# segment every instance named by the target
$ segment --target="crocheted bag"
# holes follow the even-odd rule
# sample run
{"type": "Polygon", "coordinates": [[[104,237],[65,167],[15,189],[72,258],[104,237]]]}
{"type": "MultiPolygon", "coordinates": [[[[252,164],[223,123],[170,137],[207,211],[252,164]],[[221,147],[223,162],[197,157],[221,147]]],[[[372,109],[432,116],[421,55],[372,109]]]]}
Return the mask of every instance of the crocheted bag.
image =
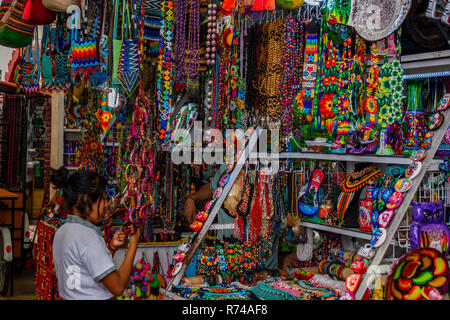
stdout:
{"type": "Polygon", "coordinates": [[[42,0],[43,5],[47,8],[53,11],[58,12],[67,12],[67,10],[71,5],[75,5],[80,6],[80,0],[42,0]]]}
{"type": "Polygon", "coordinates": [[[28,46],[32,42],[34,26],[24,21],[22,17],[24,9],[24,0],[2,0],[0,8],[0,45],[7,46],[5,47],[19,48],[28,46]]]}
{"type": "Polygon", "coordinates": [[[55,29],[55,34],[52,33],[52,41],[55,42],[51,45],[55,47],[54,61],[55,67],[54,89],[66,92],[69,87],[70,73],[68,64],[69,48],[68,39],[65,38],[64,33],[64,29],[67,24],[65,19],[64,14],[61,13],[58,20],[57,29],[55,29]]]}
{"type": "Polygon", "coordinates": [[[28,60],[22,57],[20,66],[15,70],[18,74],[16,80],[17,80],[16,84],[20,87],[22,87],[26,94],[34,94],[38,93],[39,89],[40,71],[39,38],[38,34],[38,30],[36,27],[35,31],[36,47],[37,56],[33,58],[33,48],[32,43],[28,49],[28,60]]]}
{"type": "Polygon", "coordinates": [[[128,1],[125,1],[123,8],[122,23],[122,44],[116,79],[114,79],[115,83],[120,83],[121,86],[128,95],[132,95],[137,86],[139,78],[140,72],[139,50],[138,45],[136,40],[132,39],[131,25],[130,6],[128,1]],[[128,39],[124,39],[124,24],[128,24],[127,29],[128,39]]]}
{"type": "Polygon", "coordinates": [[[49,40],[51,32],[49,25],[45,25],[43,31],[42,44],[41,73],[42,77],[41,90],[44,93],[50,93],[53,86],[54,70],[54,64],[50,55],[51,51],[49,45],[50,45],[49,40]]]}
{"type": "MultiPolygon", "coordinates": [[[[77,76],[80,75],[85,76],[87,79],[92,74],[96,72],[100,67],[99,61],[97,55],[97,47],[95,39],[89,40],[78,40],[78,32],[75,28],[72,32],[72,43],[71,50],[69,56],[70,69],[71,75],[72,83],[75,83],[77,76]]],[[[98,23],[98,16],[95,23],[94,32],[95,36],[98,23]]],[[[78,14],[76,11],[72,18],[74,19],[78,18],[78,14]]]]}

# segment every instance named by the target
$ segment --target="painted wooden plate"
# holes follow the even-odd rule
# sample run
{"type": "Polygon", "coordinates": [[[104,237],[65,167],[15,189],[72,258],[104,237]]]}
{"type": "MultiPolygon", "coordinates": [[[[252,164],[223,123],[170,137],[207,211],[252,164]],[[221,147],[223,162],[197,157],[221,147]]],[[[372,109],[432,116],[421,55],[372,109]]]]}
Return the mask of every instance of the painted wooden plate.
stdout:
{"type": "Polygon", "coordinates": [[[414,161],[422,161],[428,155],[428,151],[423,149],[419,149],[421,150],[417,150],[413,151],[411,155],[410,154],[410,159],[414,161]]]}
{"type": "Polygon", "coordinates": [[[438,107],[438,111],[441,112],[445,111],[446,110],[450,107],[450,93],[446,93],[443,98],[442,98],[440,102],[440,106],[438,107]]]}
{"type": "Polygon", "coordinates": [[[428,117],[428,124],[429,130],[436,130],[442,125],[444,118],[445,117],[441,114],[439,112],[428,117]]]}
{"type": "Polygon", "coordinates": [[[386,229],[389,225],[389,224],[393,217],[395,213],[395,211],[393,210],[386,210],[382,212],[381,212],[378,219],[379,226],[386,229]]]}
{"type": "Polygon", "coordinates": [[[414,162],[406,168],[405,175],[405,177],[411,180],[413,180],[420,172],[422,168],[422,163],[418,161],[417,161],[415,162],[414,162]]]}
{"type": "Polygon", "coordinates": [[[403,192],[407,192],[410,189],[412,185],[412,181],[408,179],[404,178],[406,179],[400,179],[395,183],[394,187],[395,191],[405,193],[403,192]]]}
{"type": "Polygon", "coordinates": [[[389,210],[393,210],[399,207],[403,201],[403,193],[399,192],[394,192],[386,203],[386,208],[389,210]]]}

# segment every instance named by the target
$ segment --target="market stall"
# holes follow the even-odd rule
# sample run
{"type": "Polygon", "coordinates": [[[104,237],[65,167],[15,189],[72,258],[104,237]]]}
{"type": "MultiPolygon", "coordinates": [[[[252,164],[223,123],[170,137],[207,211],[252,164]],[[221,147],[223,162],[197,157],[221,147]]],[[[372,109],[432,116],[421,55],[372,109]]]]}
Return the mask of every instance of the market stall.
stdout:
{"type": "MultiPolygon", "coordinates": [[[[117,300],[172,299],[258,300],[448,299],[449,186],[450,52],[448,47],[450,4],[433,0],[322,0],[274,1],[143,0],[19,1],[2,1],[0,14],[7,23],[0,26],[0,44],[16,48],[21,54],[15,69],[15,82],[20,92],[52,94],[51,167],[65,166],[69,171],[92,170],[107,178],[107,205],[103,233],[108,248],[114,233],[137,225],[143,230],[127,288],[117,300]]],[[[67,213],[60,209],[62,191],[51,187],[41,212],[42,232],[39,284],[42,289],[56,282],[51,268],[50,227],[56,229],[65,223],[67,213]]],[[[127,251],[126,245],[114,253],[114,264],[119,267],[127,251]]],[[[40,298],[57,298],[57,291],[41,293],[40,298]]]]}

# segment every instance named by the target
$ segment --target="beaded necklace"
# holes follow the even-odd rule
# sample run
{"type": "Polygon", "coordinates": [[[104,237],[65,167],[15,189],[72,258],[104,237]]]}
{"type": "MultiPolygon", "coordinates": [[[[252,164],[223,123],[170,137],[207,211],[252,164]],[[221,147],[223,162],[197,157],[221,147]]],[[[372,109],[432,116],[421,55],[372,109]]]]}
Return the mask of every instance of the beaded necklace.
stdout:
{"type": "MultiPolygon", "coordinates": [[[[284,149],[287,151],[291,151],[289,137],[294,128],[293,127],[292,103],[294,98],[300,90],[302,64],[303,44],[303,23],[299,22],[292,17],[288,17],[285,21],[283,33],[283,45],[281,61],[282,68],[281,91],[281,100],[283,111],[283,136],[285,137],[284,144],[284,149]]],[[[298,133],[300,128],[295,128],[298,133]]]]}
{"type": "Polygon", "coordinates": [[[354,171],[347,175],[345,179],[342,181],[341,186],[342,192],[339,197],[338,202],[337,209],[338,219],[341,224],[343,222],[345,213],[356,191],[362,189],[366,185],[375,179],[381,176],[382,174],[380,170],[374,166],[369,166],[359,172],[354,171]]]}
{"type": "Polygon", "coordinates": [[[157,81],[159,116],[159,139],[163,146],[166,146],[170,140],[170,125],[169,121],[172,109],[172,96],[173,63],[172,47],[173,31],[173,0],[165,0],[162,7],[163,7],[161,21],[160,54],[158,60],[158,77],[157,81]]]}
{"type": "Polygon", "coordinates": [[[186,63],[187,67],[186,82],[187,89],[194,91],[198,90],[199,84],[199,74],[200,62],[199,64],[200,56],[199,52],[200,50],[199,46],[200,28],[200,0],[190,0],[190,7],[188,41],[186,63]]]}
{"type": "Polygon", "coordinates": [[[175,25],[176,29],[175,36],[174,61],[175,73],[174,81],[176,90],[180,92],[184,91],[186,85],[185,82],[185,76],[186,68],[184,59],[185,57],[185,49],[186,39],[185,35],[186,31],[187,9],[187,0],[176,0],[175,5],[176,10],[175,19],[175,25]]]}
{"type": "Polygon", "coordinates": [[[273,215],[273,211],[271,195],[273,179],[271,179],[267,174],[263,174],[263,184],[260,191],[260,196],[262,200],[262,214],[261,227],[261,231],[260,235],[262,240],[267,240],[270,236],[270,220],[273,215]]]}
{"type": "Polygon", "coordinates": [[[261,230],[261,222],[262,210],[263,210],[261,202],[262,200],[260,196],[262,187],[263,180],[261,172],[255,174],[258,176],[256,184],[256,188],[255,195],[258,195],[253,198],[251,205],[250,213],[249,234],[249,239],[256,241],[261,230]]]}
{"type": "Polygon", "coordinates": [[[284,21],[285,20],[281,19],[280,20],[262,25],[261,36],[261,48],[260,59],[257,71],[258,75],[254,82],[254,86],[258,93],[261,112],[270,119],[277,120],[281,118],[283,111],[280,101],[279,90],[281,63],[282,33],[284,21]]]}
{"type": "Polygon", "coordinates": [[[376,99],[377,92],[378,88],[379,78],[379,74],[380,72],[378,68],[378,49],[375,42],[373,42],[370,49],[371,53],[371,60],[372,64],[369,69],[367,83],[365,107],[366,112],[369,114],[369,119],[370,123],[375,124],[377,111],[378,111],[378,103],[376,99]]]}

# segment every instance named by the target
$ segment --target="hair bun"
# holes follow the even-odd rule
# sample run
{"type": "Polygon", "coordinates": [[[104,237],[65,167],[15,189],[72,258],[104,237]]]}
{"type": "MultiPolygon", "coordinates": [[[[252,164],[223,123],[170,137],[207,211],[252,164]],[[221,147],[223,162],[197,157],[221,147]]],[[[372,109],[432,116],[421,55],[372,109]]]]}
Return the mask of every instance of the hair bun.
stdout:
{"type": "Polygon", "coordinates": [[[52,184],[56,186],[56,187],[60,189],[63,188],[66,183],[69,173],[69,171],[65,168],[62,165],[60,168],[56,170],[52,168],[51,169],[50,179],[52,184]]]}

